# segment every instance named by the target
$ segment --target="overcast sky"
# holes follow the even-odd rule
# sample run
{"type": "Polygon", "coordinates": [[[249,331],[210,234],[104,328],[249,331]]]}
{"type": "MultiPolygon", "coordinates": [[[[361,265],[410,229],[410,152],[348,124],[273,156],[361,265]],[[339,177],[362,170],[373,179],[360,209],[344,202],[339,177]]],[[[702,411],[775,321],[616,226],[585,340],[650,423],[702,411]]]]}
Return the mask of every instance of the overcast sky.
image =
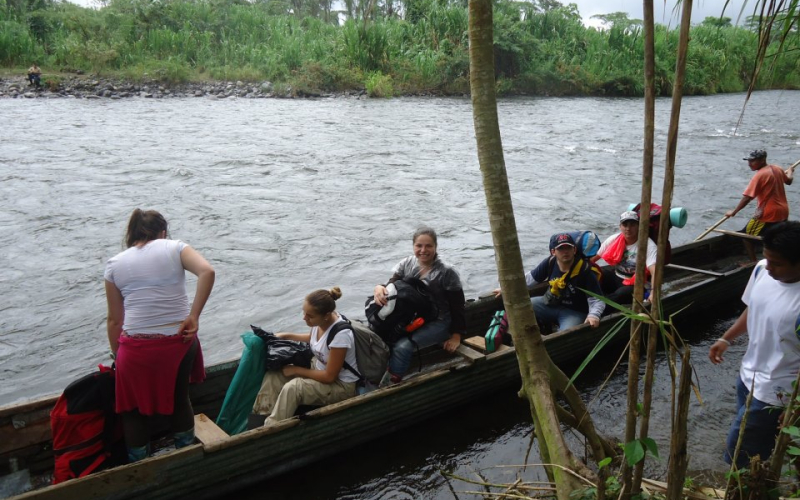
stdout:
{"type": "MultiPolygon", "coordinates": [[[[576,3],[585,23],[591,25],[599,25],[597,20],[591,21],[592,15],[616,12],[627,12],[632,19],[643,19],[643,0],[561,0],[563,4],[576,3]]],[[[692,21],[696,25],[709,16],[719,17],[722,13],[726,0],[695,0],[693,4],[692,21]]],[[[679,23],[679,11],[676,16],[673,12],[677,2],[673,0],[654,0],[655,23],[677,27],[679,23]]],[[[731,0],[725,10],[725,16],[736,22],[745,0],[731,0]]],[[[755,0],[747,1],[746,12],[742,16],[742,21],[751,14],[755,4],[755,0]]]]}

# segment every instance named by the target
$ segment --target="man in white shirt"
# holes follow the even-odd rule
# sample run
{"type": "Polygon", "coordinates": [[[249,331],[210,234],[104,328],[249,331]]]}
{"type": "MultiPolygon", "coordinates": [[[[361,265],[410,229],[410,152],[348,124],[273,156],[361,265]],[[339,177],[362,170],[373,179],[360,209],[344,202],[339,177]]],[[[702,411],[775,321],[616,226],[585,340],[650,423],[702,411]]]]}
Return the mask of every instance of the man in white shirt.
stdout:
{"type": "Polygon", "coordinates": [[[742,362],[737,384],[737,414],[729,430],[724,458],[730,464],[739,436],[740,424],[745,413],[748,394],[752,390],[753,396],[736,465],[739,469],[748,465],[751,456],[758,455],[765,461],[773,451],[782,413],[772,408],[784,406],[789,398],[800,367],[800,221],[778,223],[764,231],[763,238],[765,258],[755,266],[742,299],[747,308],[728,330],[710,347],[709,358],[714,365],[722,362],[724,353],[733,341],[744,333],[748,333],[748,346],[742,362]]]}
{"type": "MultiPolygon", "coordinates": [[[[600,282],[604,295],[610,300],[619,304],[632,304],[638,248],[639,214],[634,211],[627,211],[620,214],[619,232],[607,238],[601,245],[596,255],[590,260],[594,263],[601,258],[612,267],[604,269],[600,282]]],[[[654,274],[657,254],[657,245],[648,237],[647,242],[646,267],[646,274],[648,278],[654,274]]],[[[609,314],[615,310],[607,306],[604,313],[609,314]]]]}

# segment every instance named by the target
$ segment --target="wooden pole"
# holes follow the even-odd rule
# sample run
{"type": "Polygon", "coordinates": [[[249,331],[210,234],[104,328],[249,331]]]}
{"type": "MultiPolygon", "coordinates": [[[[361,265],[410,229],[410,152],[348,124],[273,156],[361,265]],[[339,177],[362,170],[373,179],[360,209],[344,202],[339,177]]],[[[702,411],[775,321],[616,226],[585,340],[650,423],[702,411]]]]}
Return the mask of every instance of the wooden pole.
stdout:
{"type": "Polygon", "coordinates": [[[689,350],[686,346],[681,359],[681,368],[679,385],[677,411],[672,417],[672,437],[670,447],[670,457],[668,467],[668,472],[666,500],[680,500],[685,497],[683,491],[685,480],[686,470],[688,466],[688,453],[687,449],[688,435],[688,417],[689,405],[692,395],[691,381],[692,373],[689,350]]]}
{"type": "Polygon", "coordinates": [[[710,227],[696,238],[695,239],[694,241],[698,241],[702,239],[710,233],[728,219],[729,219],[729,216],[725,215],[720,220],[710,227]]]}
{"type": "Polygon", "coordinates": [[[763,240],[761,236],[754,235],[733,231],[718,229],[714,229],[713,231],[730,236],[760,241],[763,240]]]}
{"type": "MultiPolygon", "coordinates": [[[[672,103],[667,141],[666,160],[662,196],[662,216],[669,215],[673,196],[675,172],[675,162],[678,144],[680,115],[685,78],[693,0],[683,0],[682,6],[680,32],[672,97],[672,103]]],[[[646,439],[649,434],[650,414],[652,403],[652,391],[654,380],[656,344],[659,333],[659,325],[653,322],[649,329],[642,402],[641,422],[639,432],[639,439],[646,439]]],[[[665,222],[659,226],[657,259],[652,279],[650,316],[656,321],[661,320],[661,288],[666,257],[666,246],[668,238],[669,224],[665,222]]],[[[645,459],[636,464],[630,493],[635,494],[640,488],[645,459]]]]}
{"type": "MultiPolygon", "coordinates": [[[[655,60],[654,37],[654,0],[643,0],[644,28],[644,73],[645,79],[643,160],[642,167],[642,183],[640,203],[640,215],[638,241],[638,249],[632,309],[641,314],[644,292],[645,272],[652,189],[655,131],[655,60]]],[[[641,353],[642,322],[631,320],[627,393],[627,405],[625,435],[624,439],[627,444],[636,438],[638,419],[639,372],[641,353]]],[[[622,489],[620,497],[626,500],[639,493],[639,483],[636,479],[636,468],[630,466],[624,459],[621,473],[622,489]]]]}

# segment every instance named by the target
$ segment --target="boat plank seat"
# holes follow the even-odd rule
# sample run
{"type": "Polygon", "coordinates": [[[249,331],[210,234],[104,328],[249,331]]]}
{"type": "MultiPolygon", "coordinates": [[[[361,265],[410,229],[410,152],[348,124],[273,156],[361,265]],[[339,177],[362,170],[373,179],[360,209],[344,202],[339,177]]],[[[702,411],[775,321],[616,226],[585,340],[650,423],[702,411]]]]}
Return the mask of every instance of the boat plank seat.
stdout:
{"type": "MultiPolygon", "coordinates": [[[[485,337],[479,336],[475,336],[464,339],[462,342],[472,348],[484,354],[488,354],[486,347],[486,342],[485,337]]],[[[500,344],[494,352],[499,352],[510,349],[510,347],[504,344],[500,344]]]]}
{"type": "Polygon", "coordinates": [[[467,360],[471,362],[477,362],[485,359],[485,355],[466,345],[463,343],[458,346],[455,352],[467,360]]]}
{"type": "Polygon", "coordinates": [[[205,414],[201,413],[194,416],[195,426],[195,435],[197,440],[205,446],[230,438],[228,434],[216,425],[214,421],[209,419],[205,414]]]}

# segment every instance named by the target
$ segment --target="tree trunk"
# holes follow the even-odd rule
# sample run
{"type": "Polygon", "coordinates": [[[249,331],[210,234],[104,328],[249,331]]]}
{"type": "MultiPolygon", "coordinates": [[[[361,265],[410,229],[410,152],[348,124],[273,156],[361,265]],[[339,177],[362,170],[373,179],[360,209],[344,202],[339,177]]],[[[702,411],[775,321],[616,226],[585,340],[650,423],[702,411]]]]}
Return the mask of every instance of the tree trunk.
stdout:
{"type": "Polygon", "coordinates": [[[576,477],[564,469],[574,470],[577,461],[566,445],[556,414],[556,406],[551,389],[548,371],[550,363],[528,296],[504,160],[497,113],[494,73],[492,7],[492,0],[469,0],[470,81],[474,123],[478,154],[496,257],[499,278],[510,328],[515,334],[515,346],[526,397],[532,407],[541,454],[554,465],[548,472],[556,484],[559,500],[569,500],[571,492],[583,486],[576,477]]]}
{"type": "Polygon", "coordinates": [[[688,413],[692,392],[691,387],[692,369],[690,361],[690,351],[688,347],[684,347],[684,351],[681,360],[682,366],[677,397],[677,409],[672,416],[672,435],[668,468],[668,474],[666,500],[680,500],[684,497],[683,492],[685,477],[689,459],[687,450],[688,428],[688,413]]]}
{"type": "MultiPolygon", "coordinates": [[[[667,145],[667,154],[662,195],[662,208],[658,239],[658,256],[652,281],[651,306],[651,317],[656,320],[661,320],[660,302],[662,277],[666,256],[666,246],[670,226],[668,218],[673,194],[675,167],[682,96],[685,79],[686,56],[687,56],[691,23],[692,0],[682,0],[681,26],[673,90],[672,104],[667,145]]],[[[643,415],[640,431],[640,438],[647,438],[649,431],[649,418],[652,396],[652,389],[655,366],[656,345],[660,327],[653,323],[650,328],[646,370],[644,388],[643,415]]],[[[633,491],[637,491],[641,481],[643,465],[643,460],[636,468],[633,481],[633,491]]],[[[680,465],[675,468],[670,467],[670,477],[677,475],[685,476],[686,464],[675,459],[680,465]]],[[[674,427],[684,424],[673,420],[673,438],[678,430],[674,427]]],[[[688,359],[684,360],[688,364],[688,359]]]]}
{"type": "MultiPolygon", "coordinates": [[[[643,4],[644,22],[644,47],[645,105],[644,128],[643,157],[643,172],[648,172],[652,178],[654,158],[655,86],[654,16],[653,0],[644,0],[643,4]]],[[[654,355],[656,343],[656,337],[655,332],[658,325],[652,325],[649,330],[647,364],[645,373],[643,403],[642,418],[639,435],[640,439],[646,437],[649,431],[649,418],[651,405],[654,368],[654,355]]],[[[643,472],[644,460],[635,466],[630,492],[639,492],[643,472]]]]}

